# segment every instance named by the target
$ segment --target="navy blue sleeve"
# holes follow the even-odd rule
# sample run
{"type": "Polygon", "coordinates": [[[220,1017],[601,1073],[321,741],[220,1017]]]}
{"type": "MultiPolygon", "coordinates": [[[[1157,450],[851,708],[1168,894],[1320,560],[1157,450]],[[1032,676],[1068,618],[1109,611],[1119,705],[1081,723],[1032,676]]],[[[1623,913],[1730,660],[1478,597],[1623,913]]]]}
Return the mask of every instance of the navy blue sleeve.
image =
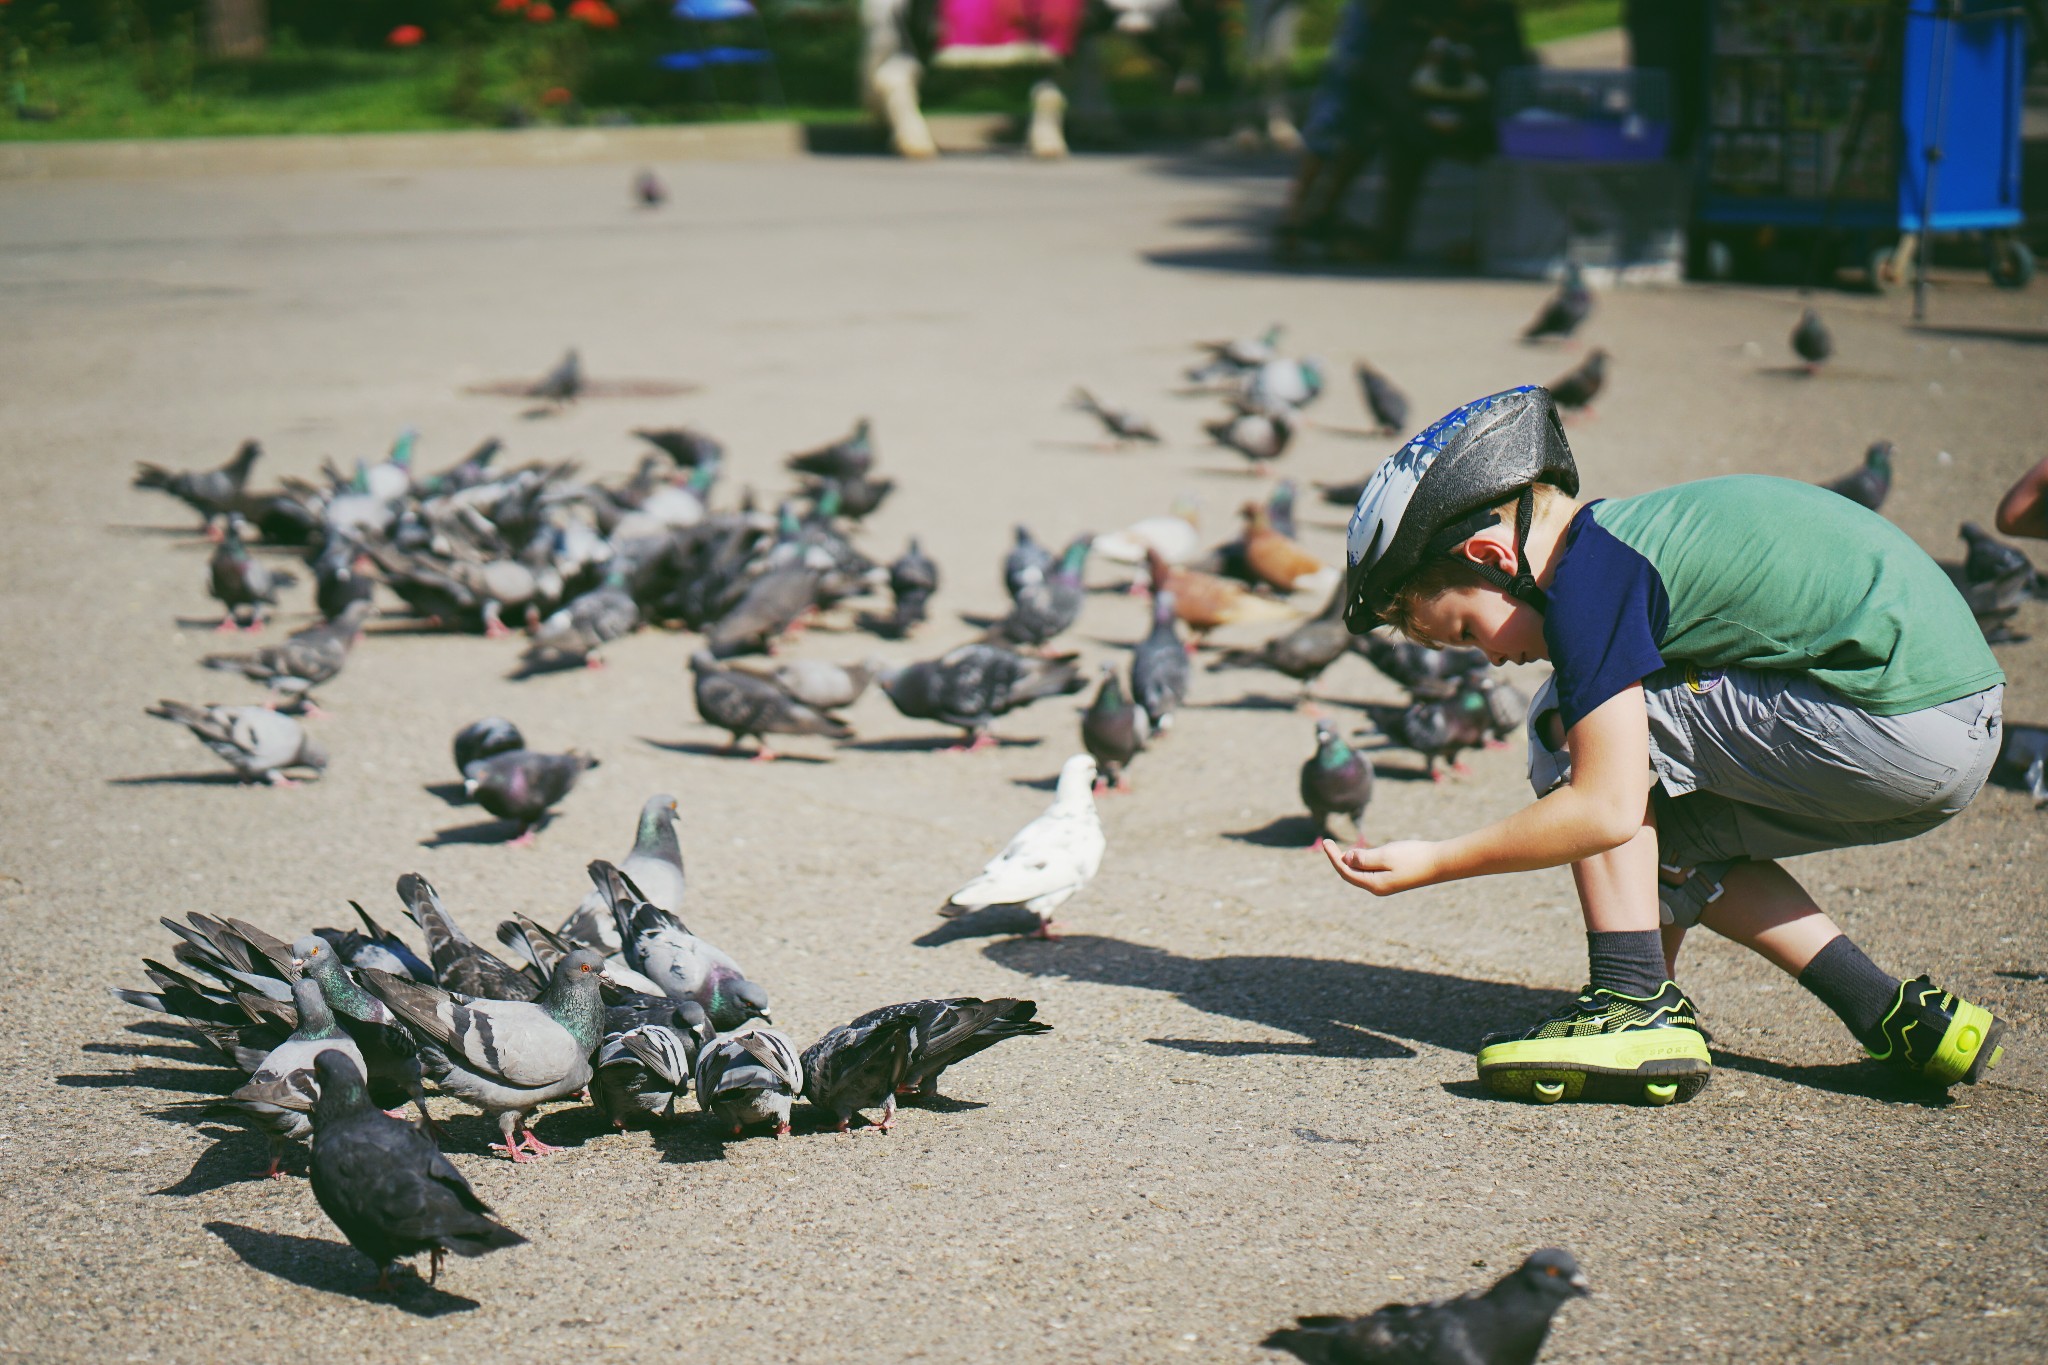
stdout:
{"type": "Polygon", "coordinates": [[[1543,630],[1556,677],[1561,721],[1567,731],[1607,700],[1664,666],[1658,642],[1668,622],[1669,600],[1660,577],[1648,559],[1601,527],[1592,515],[1593,503],[1575,515],[1565,541],[1565,549],[1549,588],[1543,630]]]}

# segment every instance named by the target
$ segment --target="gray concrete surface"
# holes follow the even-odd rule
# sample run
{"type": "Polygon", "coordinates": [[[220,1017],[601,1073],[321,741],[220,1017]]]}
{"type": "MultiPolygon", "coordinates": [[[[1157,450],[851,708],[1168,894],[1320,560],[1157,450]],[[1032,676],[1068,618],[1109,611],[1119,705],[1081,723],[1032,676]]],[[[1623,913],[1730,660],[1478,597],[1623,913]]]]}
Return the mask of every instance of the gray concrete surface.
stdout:
{"type": "MultiPolygon", "coordinates": [[[[867,536],[883,556],[918,531],[947,573],[934,623],[893,657],[929,654],[970,634],[954,613],[994,610],[1002,539],[1019,518],[1049,537],[1119,525],[1193,491],[1219,539],[1257,483],[1199,440],[1200,405],[1165,395],[1193,339],[1288,322],[1291,343],[1338,365],[1365,354],[1408,386],[1422,415],[1571,363],[1512,340],[1544,292],[1531,283],[1272,275],[1245,244],[1277,181],[1211,165],[1092,158],[1052,167],[1001,159],[672,165],[673,207],[637,215],[617,167],[0,184],[0,476],[0,907],[1,1357],[28,1360],[1256,1360],[1260,1336],[1298,1311],[1352,1311],[1481,1284],[1539,1244],[1574,1249],[1599,1292],[1561,1314],[1551,1359],[2033,1360],[2048,1356],[2041,815],[2002,788],[1930,837],[1796,865],[1877,959],[1992,1005],[2015,1025],[1995,1081],[1931,1105],[1872,1066],[1822,1008],[1759,961],[1702,937],[1682,971],[1715,1034],[1719,1074],[1696,1103],[1664,1111],[1492,1103],[1471,1080],[1476,1036],[1526,1019],[1582,980],[1582,943],[1564,872],[1459,884],[1374,903],[1301,849],[1295,773],[1313,738],[1282,679],[1203,672],[1183,722],[1104,806],[1110,853],[1065,942],[961,941],[920,948],[936,904],[1048,798],[1041,785],[1076,742],[1075,707],[1047,703],[1006,726],[1023,744],[968,758],[886,743],[939,737],[869,696],[851,714],[868,748],[790,744],[814,760],[755,766],[706,756],[684,676],[690,641],[651,631],[622,643],[607,670],[507,682],[517,643],[380,633],[329,691],[327,779],[291,792],[215,784],[210,754],[141,710],[157,698],[244,698],[254,690],[201,669],[204,553],[177,506],[126,487],[134,459],[208,465],[258,435],[264,480],[380,452],[401,424],[418,424],[428,468],[497,432],[514,459],[572,456],[607,474],[631,466],[630,425],[689,420],[730,442],[730,488],[780,489],[779,459],[869,413],[900,491],[867,536]],[[573,1106],[545,1114],[538,1132],[570,1150],[527,1168],[484,1156],[481,1121],[454,1117],[453,1158],[532,1246],[449,1267],[439,1291],[363,1297],[368,1270],[320,1215],[303,1180],[253,1181],[255,1139],[164,1113],[199,1088],[191,1051],[105,995],[168,944],[157,915],[238,914],[281,934],[344,919],[350,896],[395,919],[394,878],[418,868],[479,933],[513,909],[551,919],[580,898],[588,858],[623,854],[642,798],[678,794],[696,927],[735,953],[802,1039],[877,1003],[929,993],[1031,994],[1057,1032],[1004,1046],[948,1078],[956,1104],[905,1114],[897,1130],[720,1144],[698,1125],[616,1137],[573,1106]],[[476,818],[437,799],[456,726],[499,710],[544,746],[586,745],[603,757],[533,850],[422,842],[476,818]],[[596,378],[693,381],[693,397],[596,400],[538,422],[465,386],[539,371],[573,342],[596,378]],[[1077,379],[1154,414],[1164,449],[1104,456],[1061,400],[1077,379]]],[[[1934,332],[1908,329],[1903,300],[1826,297],[1842,357],[1812,382],[1782,372],[1795,297],[1726,288],[1613,293],[1588,331],[1616,354],[1610,396],[1574,436],[1592,491],[1615,494],[1732,470],[1832,476],[1881,434],[1899,445],[1895,517],[1933,553],[2040,454],[2041,348],[1985,334],[2042,335],[2048,294],[2003,295],[1962,276],[1937,289],[1934,332]]],[[[1374,838],[1455,832],[1524,800],[1519,752],[1491,752],[1439,787],[1390,754],[1367,828],[1374,838]]],[[[1311,431],[1285,463],[1296,479],[1353,475],[1387,447],[1311,431]]],[[[1143,606],[1102,594],[1072,637],[1092,663],[1140,631],[1143,606]]],[[[2005,650],[2013,718],[2048,719],[2039,638],[2005,650]]],[[[1352,660],[1327,677],[1333,704],[1392,691],[1352,660]]],[[[1311,546],[1341,554],[1340,512],[1306,504],[1311,546]]],[[[821,629],[801,650],[857,657],[870,641],[821,629]]],[[[1358,398],[1341,378],[1317,416],[1354,424],[1358,398]]]]}

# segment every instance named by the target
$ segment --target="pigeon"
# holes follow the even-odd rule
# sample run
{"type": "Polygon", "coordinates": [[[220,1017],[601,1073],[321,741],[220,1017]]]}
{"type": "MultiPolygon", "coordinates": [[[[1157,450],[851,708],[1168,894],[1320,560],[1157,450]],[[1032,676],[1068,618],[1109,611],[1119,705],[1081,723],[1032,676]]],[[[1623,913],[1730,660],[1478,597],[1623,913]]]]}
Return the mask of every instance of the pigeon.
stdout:
{"type": "Polygon", "coordinates": [[[900,639],[926,618],[929,602],[939,586],[939,568],[922,550],[917,537],[911,537],[904,553],[888,566],[888,580],[894,603],[893,615],[887,619],[888,630],[884,632],[900,639]]]}
{"type": "Polygon", "coordinates": [[[1198,348],[1207,353],[1207,358],[1201,365],[1186,370],[1185,377],[1192,384],[1201,385],[1232,378],[1278,358],[1278,345],[1285,328],[1280,324],[1274,324],[1258,337],[1224,342],[1208,341],[1197,343],[1198,348]]]}
{"type": "Polygon", "coordinates": [[[871,656],[856,665],[841,665],[822,660],[792,660],[778,664],[771,674],[774,682],[787,694],[798,701],[821,711],[837,710],[852,705],[866,690],[870,682],[884,667],[881,659],[871,656]]]}
{"type": "Polygon", "coordinates": [[[251,469],[262,452],[256,440],[245,440],[232,459],[217,469],[205,471],[171,471],[153,463],[139,462],[132,486],[139,489],[156,489],[172,494],[202,516],[202,528],[211,532],[216,519],[227,517],[238,506],[251,469]]]}
{"type": "Polygon", "coordinates": [[[700,718],[732,736],[727,752],[737,752],[742,737],[754,737],[758,744],[755,761],[772,761],[776,756],[764,739],[770,734],[820,735],[835,739],[850,739],[854,732],[843,721],[793,697],[773,680],[721,665],[710,650],[699,649],[691,657],[695,699],[700,718]]]}
{"type": "Polygon", "coordinates": [[[1084,387],[1076,387],[1070,399],[1070,406],[1095,417],[1117,445],[1132,443],[1159,444],[1160,437],[1152,425],[1144,418],[1132,410],[1105,404],[1084,387]]]}
{"type": "Polygon", "coordinates": [[[384,503],[395,503],[413,492],[411,461],[418,434],[414,428],[405,428],[397,437],[387,458],[375,465],[362,467],[360,478],[364,491],[371,497],[384,503]]]}
{"type": "Polygon", "coordinates": [[[946,1069],[1008,1038],[1048,1033],[1053,1026],[1034,1020],[1037,1008],[1035,1001],[1006,998],[985,1001],[974,997],[912,1001],[883,1007],[853,1020],[847,1027],[856,1030],[891,1017],[910,1016],[917,1024],[907,1071],[897,1091],[927,1098],[938,1095],[938,1082],[946,1069]]]}
{"type": "Polygon", "coordinates": [[[1534,342],[1554,338],[1562,339],[1570,337],[1585,320],[1592,310],[1593,297],[1586,285],[1578,262],[1569,262],[1558,289],[1549,299],[1521,335],[1524,342],[1534,342]]]}
{"type": "Polygon", "coordinates": [[[1319,396],[1323,385],[1323,376],[1320,362],[1313,358],[1294,359],[1277,357],[1253,369],[1247,370],[1241,378],[1238,397],[1244,409],[1271,414],[1288,412],[1308,406],[1319,396]]]}
{"type": "Polygon", "coordinates": [[[1257,581],[1282,592],[1289,592],[1306,585],[1305,580],[1319,581],[1329,574],[1324,565],[1296,542],[1272,527],[1265,505],[1248,501],[1241,510],[1244,523],[1242,556],[1246,566],[1257,581]]]}
{"type": "Polygon", "coordinates": [[[1046,811],[1019,831],[976,877],[945,900],[937,913],[948,918],[994,906],[1020,906],[1037,917],[1036,937],[1053,938],[1058,926],[1051,916],[1091,880],[1100,866],[1106,843],[1091,793],[1098,773],[1095,760],[1085,753],[1069,757],[1060,770],[1055,798],[1046,811]]]}
{"type": "Polygon", "coordinates": [[[482,808],[500,819],[514,822],[519,828],[511,844],[531,848],[540,826],[546,821],[553,806],[565,799],[584,770],[599,766],[599,760],[577,749],[561,754],[547,754],[521,749],[482,760],[465,779],[465,790],[482,808]]]}
{"type": "Polygon", "coordinates": [[[739,1137],[746,1127],[772,1122],[777,1138],[789,1134],[791,1105],[803,1091],[804,1075],[803,1063],[791,1039],[759,1020],[750,1020],[734,1030],[716,1035],[700,1050],[693,1078],[700,1108],[728,1126],[732,1136],[739,1137]]]}
{"type": "Polygon", "coordinates": [[[1965,582],[1973,584],[2002,580],[2021,570],[2025,571],[2031,579],[2036,576],[2030,560],[2022,551],[1993,537],[1974,522],[1963,522],[1958,533],[1966,543],[1967,551],[1963,566],[1965,582]]]}
{"type": "Polygon", "coordinates": [[[751,1018],[770,1018],[767,992],[748,979],[731,956],[691,932],[675,914],[648,901],[614,865],[599,859],[588,867],[590,878],[608,899],[626,962],[676,1003],[693,1002],[704,1010],[711,1024],[722,1031],[734,1028],[751,1018]]]}
{"type": "Polygon", "coordinates": [[[2005,726],[1995,770],[2020,782],[2031,797],[2036,811],[2048,804],[2048,728],[2023,724],[2010,724],[2005,726]]]}
{"type": "Polygon", "coordinates": [[[344,1031],[358,1044],[365,1076],[380,1107],[390,1109],[409,1100],[417,1107],[423,1125],[431,1126],[414,1039],[384,1005],[368,994],[346,968],[334,946],[318,934],[308,934],[291,945],[292,965],[317,984],[327,1005],[344,1031]]]}
{"type": "Polygon", "coordinates": [[[2019,643],[2028,638],[2012,630],[2012,622],[2021,605],[2030,595],[2034,575],[2029,565],[2011,569],[2004,577],[1975,583],[1960,580],[1956,585],[1988,643],[2019,643]]]}
{"type": "Polygon", "coordinates": [[[192,705],[164,698],[155,707],[145,708],[148,715],[181,723],[235,770],[244,782],[262,781],[286,788],[297,784],[285,775],[288,768],[303,768],[322,773],[329,762],[327,751],[291,716],[261,706],[192,705]]]}
{"type": "Polygon", "coordinates": [[[508,609],[516,616],[538,612],[539,604],[560,591],[560,577],[551,569],[538,572],[525,563],[502,555],[484,561],[445,561],[424,553],[408,554],[388,546],[371,544],[367,552],[383,580],[417,615],[450,627],[481,630],[487,639],[503,638],[512,632],[503,622],[508,609]]]}
{"type": "Polygon", "coordinates": [[[264,1058],[249,1081],[229,1096],[228,1104],[267,1135],[270,1146],[266,1177],[281,1178],[282,1157],[286,1141],[303,1140],[311,1134],[310,1114],[318,1091],[313,1069],[315,1057],[324,1050],[334,1050],[347,1057],[360,1071],[364,1065],[357,1046],[336,1022],[316,981],[303,977],[290,985],[291,997],[298,1024],[289,1037],[264,1058]]]}
{"type": "Polygon", "coordinates": [[[1198,505],[1190,499],[1177,499],[1168,514],[1144,518],[1119,531],[1096,536],[1091,547],[1091,554],[1108,562],[1131,565],[1144,564],[1148,550],[1155,550],[1169,564],[1183,564],[1194,558],[1200,549],[1198,505]]]}
{"type": "Polygon", "coordinates": [[[814,450],[788,457],[784,464],[791,470],[824,478],[859,480],[868,475],[874,460],[870,423],[867,418],[861,418],[847,437],[814,450]]]}
{"type": "Polygon", "coordinates": [[[1834,345],[1831,333],[1813,308],[1805,308],[1790,336],[1790,344],[1809,375],[1816,373],[1822,364],[1833,355],[1834,345]]]}
{"type": "Polygon", "coordinates": [[[1114,791],[1129,791],[1125,770],[1136,754],[1144,748],[1149,737],[1149,720],[1146,710],[1128,701],[1113,664],[1103,664],[1103,681],[1094,700],[1083,714],[1081,728],[1084,747],[1095,760],[1103,781],[1114,791]]]}
{"type": "Polygon", "coordinates": [[[1229,417],[1204,424],[1204,429],[1217,444],[1236,451],[1252,462],[1253,469],[1263,472],[1269,463],[1284,454],[1293,437],[1295,427],[1294,418],[1286,411],[1268,411],[1241,407],[1229,417]]]}
{"type": "Polygon", "coordinates": [[[1352,649],[1364,655],[1380,672],[1418,699],[1445,700],[1461,690],[1467,677],[1492,667],[1484,652],[1470,648],[1437,649],[1376,630],[1351,638],[1352,649]]]}
{"type": "Polygon", "coordinates": [[[1178,619],[1190,627],[1199,639],[1221,626],[1290,620],[1298,614],[1282,602],[1252,593],[1240,583],[1188,568],[1173,568],[1154,558],[1150,564],[1153,593],[1170,593],[1178,619]]]}
{"type": "Polygon", "coordinates": [[[473,942],[447,912],[430,882],[415,872],[400,876],[395,887],[409,917],[420,928],[427,941],[434,984],[471,998],[522,1001],[536,1000],[542,992],[533,980],[473,942]]]}
{"type": "Polygon", "coordinates": [[[847,1132],[853,1115],[879,1106],[881,1113],[874,1126],[886,1134],[894,1119],[898,1090],[907,1080],[919,1022],[914,1014],[863,1015],[863,1021],[842,1025],[827,1032],[801,1054],[803,1099],[810,1105],[833,1116],[838,1131],[847,1132]]]}
{"type": "Polygon", "coordinates": [[[668,195],[665,185],[652,169],[642,169],[634,177],[632,191],[635,203],[642,208],[659,208],[666,202],[668,195]]]}
{"type": "Polygon", "coordinates": [[[292,634],[284,642],[247,654],[208,655],[202,662],[206,668],[236,673],[263,684],[300,706],[312,709],[311,689],[337,677],[374,606],[367,600],[362,598],[349,604],[341,615],[292,634]]]}
{"type": "Polygon", "coordinates": [[[1486,699],[1487,725],[1493,737],[1489,747],[1498,747],[1524,725],[1529,709],[1528,699],[1509,682],[1486,674],[1474,673],[1465,677],[1461,690],[1476,691],[1486,699]]]}
{"type": "Polygon", "coordinates": [[[391,1263],[402,1257],[429,1252],[430,1284],[436,1282],[444,1253],[472,1257],[526,1242],[526,1238],[493,1219],[491,1209],[475,1196],[468,1183],[424,1133],[379,1111],[367,1094],[363,1075],[340,1050],[322,1049],[313,1059],[318,1098],[314,1105],[310,1181],[316,1201],[352,1245],[378,1265],[377,1290],[389,1290],[391,1263]]]}
{"type": "Polygon", "coordinates": [[[821,509],[817,515],[843,517],[856,522],[862,521],[879,509],[896,487],[896,480],[885,478],[880,479],[864,476],[857,479],[812,479],[805,484],[804,492],[813,499],[814,507],[821,509]]]}
{"type": "Polygon", "coordinates": [[[358,902],[349,901],[363,926],[363,932],[318,931],[332,943],[347,965],[359,971],[371,967],[431,984],[437,981],[432,968],[417,955],[409,944],[392,932],[383,928],[358,902]]]}
{"type": "Polygon", "coordinates": [[[1027,585],[1039,582],[1051,571],[1055,562],[1053,554],[1035,539],[1029,528],[1019,523],[1015,528],[1014,546],[1008,554],[1003,565],[1003,580],[1007,592],[1014,601],[1027,585]]]}
{"type": "Polygon", "coordinates": [[[1308,696],[1316,679],[1333,663],[1347,653],[1353,640],[1341,617],[1346,603],[1345,586],[1340,580],[1322,611],[1314,618],[1266,641],[1258,650],[1230,649],[1210,670],[1237,667],[1266,667],[1302,683],[1302,697],[1308,696]]]}
{"type": "Polygon", "coordinates": [[[502,449],[502,444],[495,436],[484,440],[453,467],[436,474],[413,480],[413,488],[421,497],[435,497],[456,494],[483,484],[491,479],[490,465],[502,449]]]}
{"type": "Polygon", "coordinates": [[[559,406],[571,402],[583,392],[585,386],[578,351],[571,347],[552,370],[526,389],[525,396],[544,400],[559,406]]]}
{"type": "Polygon", "coordinates": [[[1068,544],[1059,561],[1037,581],[1025,585],[1016,593],[1012,611],[989,629],[987,641],[1015,646],[1042,647],[1076,622],[1087,597],[1082,575],[1094,536],[1081,535],[1068,544]]]}
{"type": "Polygon", "coordinates": [[[1484,747],[1491,718],[1485,695],[1477,691],[1462,691],[1447,700],[1420,701],[1406,707],[1364,703],[1374,727],[1391,742],[1424,756],[1427,776],[1434,782],[1443,780],[1435,765],[1439,758],[1447,760],[1454,772],[1467,771],[1459,757],[1463,751],[1484,747]]]}
{"type": "Polygon", "coordinates": [[[1367,1316],[1354,1318],[1328,1316],[1299,1318],[1295,1327],[1274,1332],[1261,1343],[1269,1349],[1286,1351],[1310,1365],[1532,1365],[1538,1358],[1554,1315],[1567,1299],[1591,1294],[1586,1277],[1570,1253],[1553,1247],[1535,1252],[1517,1269],[1485,1291],[1419,1305],[1390,1304],[1367,1316]]]}
{"type": "MultiPolygon", "coordinates": [[[[686,896],[686,877],[676,830],[677,802],[673,795],[661,794],[648,798],[640,812],[633,848],[617,866],[650,903],[672,913],[680,912],[686,896]]],[[[622,947],[610,901],[602,887],[594,887],[558,930],[561,937],[579,945],[599,948],[609,955],[619,953],[622,947]]]]}
{"type": "Polygon", "coordinates": [[[1298,533],[1295,518],[1296,483],[1291,479],[1281,479],[1269,488],[1264,507],[1266,517],[1271,527],[1282,535],[1291,538],[1297,538],[1298,533]]]}
{"type": "Polygon", "coordinates": [[[1591,411],[1593,401],[1603,389],[1609,355],[1604,348],[1594,348],[1579,365],[1550,384],[1549,391],[1556,406],[1561,412],[1591,411]]]}
{"type": "Polygon", "coordinates": [[[703,433],[687,427],[661,429],[634,429],[632,434],[653,445],[667,455],[678,468],[693,470],[721,468],[726,454],[722,443],[703,433]]]}
{"type": "Polygon", "coordinates": [[[290,574],[274,572],[250,552],[241,534],[247,527],[239,518],[230,518],[224,535],[209,561],[208,593],[223,605],[225,612],[218,629],[224,633],[239,629],[260,630],[268,608],[275,605],[279,588],[295,581],[290,574]]]}
{"type": "Polygon", "coordinates": [[[1301,767],[1299,788],[1301,796],[1316,825],[1315,848],[1328,836],[1329,817],[1338,814],[1352,821],[1355,844],[1363,842],[1363,816],[1372,796],[1374,772],[1368,755],[1350,748],[1339,734],[1326,722],[1318,719],[1315,730],[1317,750],[1301,767]]]}
{"type": "Polygon", "coordinates": [[[774,641],[817,607],[820,571],[806,562],[788,565],[759,574],[748,583],[735,604],[706,630],[706,649],[714,658],[723,659],[743,654],[772,652],[774,641]]]}
{"type": "Polygon", "coordinates": [[[997,718],[1043,697],[1076,693],[1086,687],[1072,656],[1030,657],[989,643],[974,643],[959,647],[936,660],[883,668],[876,681],[902,716],[954,725],[967,732],[966,749],[979,750],[997,743],[989,730],[997,718]]]}
{"type": "Polygon", "coordinates": [[[642,616],[621,575],[609,574],[602,585],[580,595],[538,623],[533,630],[533,642],[528,651],[528,664],[542,664],[555,659],[579,659],[591,668],[603,667],[602,646],[639,628],[642,616]]]}
{"type": "Polygon", "coordinates": [[[1360,360],[1355,363],[1354,368],[1366,408],[1375,421],[1377,434],[1385,436],[1396,435],[1406,428],[1409,414],[1409,401],[1406,394],[1387,377],[1366,361],[1360,360]]]}
{"type": "Polygon", "coordinates": [[[490,716],[466,726],[455,735],[453,743],[454,758],[459,773],[467,782],[473,769],[486,760],[502,754],[524,749],[526,743],[516,725],[502,717],[490,716]]]}
{"type": "Polygon", "coordinates": [[[338,534],[330,537],[313,563],[315,586],[315,606],[326,620],[333,621],[341,617],[353,603],[374,601],[376,582],[367,571],[372,562],[350,538],[338,534]]]}
{"type": "Polygon", "coordinates": [[[1145,709],[1152,732],[1162,733],[1171,726],[1175,710],[1185,701],[1190,679],[1188,648],[1177,633],[1176,599],[1170,589],[1154,594],[1152,627],[1149,634],[1135,646],[1131,663],[1131,691],[1134,699],[1145,709]]]}
{"type": "Polygon", "coordinates": [[[591,1088],[592,1103],[620,1129],[674,1117],[676,1104],[688,1093],[694,1068],[703,1043],[713,1035],[702,1009],[692,1004],[674,1006],[670,1014],[676,1023],[644,1023],[606,1037],[600,1049],[591,1088]],[[688,1009],[693,1023],[685,1023],[684,1010],[688,1009]]]}
{"type": "Polygon", "coordinates": [[[581,1092],[593,1076],[591,1059],[601,1043],[604,1014],[599,989],[602,956],[593,950],[578,948],[561,961],[547,989],[534,1002],[478,999],[371,970],[362,974],[365,988],[389,1006],[420,1039],[423,1070],[441,1089],[497,1118],[507,1155],[515,1162],[554,1151],[525,1129],[526,1116],[541,1104],[581,1092]]]}
{"type": "Polygon", "coordinates": [[[1823,486],[1873,511],[1880,511],[1891,487],[1893,444],[1887,440],[1879,440],[1869,445],[1861,468],[1827,483],[1823,486]]]}

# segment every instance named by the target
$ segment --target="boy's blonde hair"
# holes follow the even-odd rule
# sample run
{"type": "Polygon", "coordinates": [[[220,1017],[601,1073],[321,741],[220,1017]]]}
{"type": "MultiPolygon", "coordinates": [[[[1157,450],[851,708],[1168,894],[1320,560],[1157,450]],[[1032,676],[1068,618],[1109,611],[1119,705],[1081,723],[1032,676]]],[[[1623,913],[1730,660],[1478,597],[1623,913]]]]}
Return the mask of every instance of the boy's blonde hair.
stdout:
{"type": "MultiPolygon", "coordinates": [[[[1438,649],[1446,645],[1429,637],[1416,620],[1419,611],[1449,591],[1470,587],[1497,587],[1462,553],[1452,552],[1425,561],[1401,583],[1381,618],[1407,638],[1438,649]]],[[[1533,495],[1532,522],[1544,516],[1550,507],[1568,496],[1547,481],[1530,484],[1533,495]]],[[[1521,489],[1515,495],[1492,509],[1502,522],[1512,526],[1517,515],[1521,489]]]]}

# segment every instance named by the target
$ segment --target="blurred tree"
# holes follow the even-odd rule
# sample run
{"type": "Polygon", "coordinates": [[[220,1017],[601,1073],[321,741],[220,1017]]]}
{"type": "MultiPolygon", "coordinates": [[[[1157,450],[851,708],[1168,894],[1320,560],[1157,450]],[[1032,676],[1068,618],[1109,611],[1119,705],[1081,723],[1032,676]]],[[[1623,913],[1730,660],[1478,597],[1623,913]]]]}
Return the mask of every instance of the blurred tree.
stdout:
{"type": "Polygon", "coordinates": [[[255,59],[264,55],[268,36],[266,0],[205,0],[205,43],[208,56],[217,59],[255,59]]]}

